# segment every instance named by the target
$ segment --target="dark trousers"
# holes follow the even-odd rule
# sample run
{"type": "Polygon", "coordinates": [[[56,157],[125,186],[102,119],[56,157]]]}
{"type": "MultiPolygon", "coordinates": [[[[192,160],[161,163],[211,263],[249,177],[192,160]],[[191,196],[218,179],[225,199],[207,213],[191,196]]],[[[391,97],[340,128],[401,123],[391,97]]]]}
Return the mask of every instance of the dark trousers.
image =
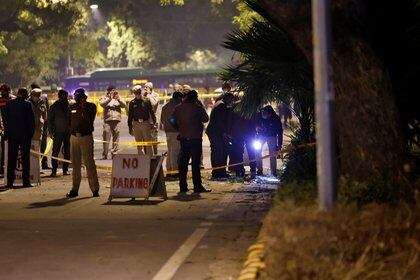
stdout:
{"type": "Polygon", "coordinates": [[[4,168],[5,160],[4,162],[5,152],[5,143],[4,136],[1,136],[1,151],[0,166],[1,164],[0,169],[0,174],[4,174],[4,168]]]}
{"type": "Polygon", "coordinates": [[[230,154],[231,156],[229,164],[238,164],[233,166],[232,165],[232,170],[235,172],[236,176],[243,176],[245,173],[243,162],[244,144],[245,140],[239,138],[237,139],[232,140],[232,149],[230,154]]]}
{"type": "MultiPolygon", "coordinates": [[[[227,150],[226,143],[222,135],[209,135],[210,146],[211,150],[211,164],[213,168],[227,165],[227,150]]],[[[220,168],[222,169],[217,169],[212,171],[212,177],[223,177],[227,176],[226,169],[227,168],[220,168]]]]}
{"type": "Polygon", "coordinates": [[[250,161],[249,166],[250,164],[250,172],[252,173],[256,173],[256,168],[257,164],[256,161],[252,161],[256,159],[256,153],[254,148],[253,145],[254,138],[253,137],[249,137],[245,139],[245,147],[247,151],[249,160],[250,161]]]}
{"type": "MultiPolygon", "coordinates": [[[[69,160],[70,158],[70,133],[66,132],[58,132],[54,134],[52,156],[57,158],[60,152],[62,146],[63,147],[63,151],[64,159],[69,160]]],[[[58,166],[58,161],[54,159],[52,159],[52,166],[53,172],[57,170],[58,166]]],[[[68,171],[68,168],[69,164],[67,162],[63,162],[63,171],[68,171]]]]}
{"type": "Polygon", "coordinates": [[[179,182],[181,190],[188,188],[187,179],[188,165],[191,157],[192,165],[192,169],[193,181],[194,189],[198,189],[202,187],[202,183],[200,169],[200,160],[202,152],[202,139],[181,139],[180,141],[181,147],[178,166],[179,170],[179,182]]]}
{"type": "MultiPolygon", "coordinates": [[[[40,151],[41,153],[45,153],[46,148],[47,144],[48,134],[48,126],[46,122],[43,127],[43,131],[41,139],[40,147],[40,151]]],[[[41,165],[43,169],[47,169],[48,167],[48,161],[47,157],[42,157],[41,165]]]]}
{"type": "Polygon", "coordinates": [[[7,173],[8,185],[13,185],[15,178],[15,172],[17,161],[19,148],[20,149],[21,161],[19,165],[22,169],[22,175],[23,185],[30,185],[30,158],[31,138],[26,139],[8,139],[8,160],[7,173]]]}

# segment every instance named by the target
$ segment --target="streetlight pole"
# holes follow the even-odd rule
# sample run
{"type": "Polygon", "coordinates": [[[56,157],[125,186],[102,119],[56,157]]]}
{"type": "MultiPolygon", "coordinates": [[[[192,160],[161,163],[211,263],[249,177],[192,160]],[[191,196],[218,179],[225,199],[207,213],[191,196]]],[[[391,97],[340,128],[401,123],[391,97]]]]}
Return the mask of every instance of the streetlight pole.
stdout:
{"type": "Polygon", "coordinates": [[[333,89],[331,57],[332,57],[331,43],[330,0],[312,0],[312,14],[314,61],[315,104],[316,127],[317,149],[317,176],[319,205],[321,209],[327,209],[331,207],[336,200],[337,194],[336,163],[336,158],[333,116],[334,91],[333,89]]]}

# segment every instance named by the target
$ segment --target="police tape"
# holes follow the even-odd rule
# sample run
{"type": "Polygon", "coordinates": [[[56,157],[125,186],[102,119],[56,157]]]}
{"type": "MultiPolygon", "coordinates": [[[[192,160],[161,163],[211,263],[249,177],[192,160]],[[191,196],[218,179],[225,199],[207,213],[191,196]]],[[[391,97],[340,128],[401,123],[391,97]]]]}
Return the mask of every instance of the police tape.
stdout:
{"type": "MultiPolygon", "coordinates": [[[[206,168],[202,169],[201,172],[209,172],[215,170],[224,169],[237,166],[243,165],[247,163],[256,162],[267,158],[276,157],[283,154],[288,153],[295,150],[307,147],[312,147],[316,145],[316,142],[311,142],[313,143],[302,144],[295,147],[291,147],[280,150],[267,155],[250,160],[245,162],[245,161],[233,164],[226,165],[222,166],[206,168]]],[[[73,163],[69,160],[64,159],[56,157],[32,150],[31,149],[31,153],[38,155],[42,157],[48,157],[55,160],[68,163],[73,163]]],[[[112,171],[112,166],[100,165],[96,164],[97,169],[108,171],[112,171]]],[[[165,175],[178,174],[180,170],[168,170],[164,172],[165,175]]]]}
{"type": "MultiPolygon", "coordinates": [[[[233,167],[243,165],[247,163],[256,162],[267,158],[276,157],[280,155],[282,155],[286,153],[290,153],[292,151],[302,148],[315,146],[317,142],[313,142],[311,143],[303,144],[293,147],[286,148],[272,153],[267,155],[250,160],[232,164],[221,166],[201,169],[201,172],[207,172],[215,170],[224,169],[231,167],[233,167]]],[[[173,174],[177,174],[180,172],[177,170],[168,170],[170,171],[165,171],[165,174],[169,174],[169,175],[173,174]]]]}
{"type": "MultiPolygon", "coordinates": [[[[119,145],[132,146],[152,146],[165,144],[167,142],[161,141],[118,141],[120,142],[115,142],[118,143],[119,145]]],[[[112,144],[112,141],[106,141],[98,139],[94,139],[94,142],[103,143],[112,144]]]]}

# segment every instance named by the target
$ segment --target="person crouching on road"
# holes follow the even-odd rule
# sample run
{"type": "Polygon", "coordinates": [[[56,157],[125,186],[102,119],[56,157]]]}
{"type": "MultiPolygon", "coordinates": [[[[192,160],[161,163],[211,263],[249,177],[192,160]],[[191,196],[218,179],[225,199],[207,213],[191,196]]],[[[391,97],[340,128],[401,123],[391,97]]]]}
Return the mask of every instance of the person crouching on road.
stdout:
{"type": "MultiPolygon", "coordinates": [[[[147,93],[143,91],[141,85],[133,86],[132,92],[135,96],[135,98],[129,102],[128,115],[128,123],[129,131],[130,135],[134,136],[136,142],[148,142],[153,141],[152,134],[152,130],[156,125],[156,117],[152,105],[150,101],[147,97],[147,93]]],[[[137,146],[138,152],[141,155],[146,154],[153,157],[153,150],[151,145],[147,146],[137,146]]]]}
{"type": "Polygon", "coordinates": [[[87,102],[87,95],[83,88],[77,88],[74,94],[74,98],[76,103],[71,105],[69,109],[70,113],[70,118],[69,116],[71,139],[70,137],[71,153],[71,158],[73,166],[72,179],[73,177],[73,186],[71,190],[66,196],[70,198],[78,196],[78,192],[81,181],[81,172],[82,158],[86,167],[89,186],[93,194],[93,197],[99,197],[99,185],[97,172],[94,157],[94,143],[93,139],[94,123],[97,109],[95,104],[87,102]]]}
{"type": "Polygon", "coordinates": [[[41,139],[43,134],[44,124],[47,120],[47,110],[46,106],[44,102],[41,98],[42,90],[38,88],[35,88],[31,90],[29,101],[32,105],[33,110],[35,118],[35,132],[32,138],[32,140],[36,141],[36,147],[39,153],[41,139]]]}
{"type": "MultiPolygon", "coordinates": [[[[176,128],[172,126],[170,122],[170,118],[174,111],[175,107],[181,103],[183,94],[179,89],[176,89],[171,98],[169,102],[163,106],[162,111],[161,117],[161,121],[163,125],[166,136],[168,151],[166,162],[166,167],[167,171],[178,170],[178,161],[180,150],[180,144],[178,139],[179,133],[176,128]]],[[[166,177],[172,177],[177,178],[179,174],[170,174],[166,177]]]]}
{"type": "MultiPolygon", "coordinates": [[[[267,143],[270,155],[271,155],[280,150],[282,146],[283,136],[283,130],[281,121],[279,117],[271,106],[268,105],[262,108],[257,120],[256,128],[258,135],[260,135],[261,146],[267,143]]],[[[271,156],[270,159],[270,172],[272,176],[277,176],[277,156],[271,156]]],[[[263,175],[263,167],[262,158],[257,163],[257,175],[263,175]]],[[[262,154],[262,147],[259,151],[259,157],[261,158],[262,154]]]]}
{"type": "Polygon", "coordinates": [[[18,152],[20,149],[22,164],[22,173],[23,187],[33,187],[30,183],[30,156],[31,140],[35,131],[35,118],[31,103],[27,101],[28,95],[28,90],[25,88],[20,88],[17,94],[17,98],[9,101],[6,104],[3,117],[4,123],[4,136],[8,143],[8,154],[7,177],[7,187],[12,188],[15,178],[15,172],[18,152]]]}
{"type": "Polygon", "coordinates": [[[185,100],[179,105],[175,107],[174,112],[171,118],[171,122],[178,128],[181,147],[181,150],[179,162],[179,176],[180,192],[189,192],[187,181],[188,164],[190,159],[192,160],[192,168],[194,191],[198,193],[212,191],[210,190],[206,190],[202,185],[200,170],[200,160],[202,153],[202,140],[204,125],[204,123],[208,122],[209,118],[203,106],[198,103],[198,94],[196,90],[192,90],[187,93],[185,100]]]}
{"type": "MultiPolygon", "coordinates": [[[[70,158],[70,139],[69,116],[69,111],[68,92],[61,88],[58,92],[58,100],[54,102],[51,106],[48,113],[48,122],[49,136],[53,140],[52,157],[58,157],[58,156],[63,145],[63,153],[64,159],[69,160],[70,158]]],[[[58,166],[58,162],[56,159],[52,159],[52,172],[50,177],[56,177],[57,170],[58,166]]],[[[69,164],[67,162],[63,162],[62,166],[63,168],[63,176],[68,175],[68,168],[69,164]]]]}
{"type": "Polygon", "coordinates": [[[127,107],[126,102],[121,99],[117,91],[114,86],[109,86],[107,90],[107,95],[100,98],[99,103],[104,109],[103,116],[104,116],[103,135],[103,155],[102,159],[106,160],[108,156],[109,146],[112,135],[112,143],[111,158],[118,152],[118,145],[120,133],[119,125],[121,121],[121,115],[122,109],[127,107]]]}

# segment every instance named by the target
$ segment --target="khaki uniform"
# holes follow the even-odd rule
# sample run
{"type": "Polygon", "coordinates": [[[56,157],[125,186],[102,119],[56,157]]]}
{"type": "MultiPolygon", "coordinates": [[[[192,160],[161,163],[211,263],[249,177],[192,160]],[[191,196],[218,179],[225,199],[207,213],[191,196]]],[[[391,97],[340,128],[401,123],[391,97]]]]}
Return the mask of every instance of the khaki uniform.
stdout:
{"type": "Polygon", "coordinates": [[[127,107],[125,102],[121,99],[119,100],[110,98],[109,96],[105,96],[100,99],[99,104],[104,108],[103,117],[104,115],[103,136],[103,141],[106,143],[103,143],[103,156],[107,158],[109,151],[109,145],[112,136],[112,143],[111,156],[118,152],[118,145],[120,133],[119,125],[121,121],[121,115],[122,109],[127,107]]]}
{"type": "Polygon", "coordinates": [[[73,170],[72,174],[73,180],[73,186],[72,191],[78,192],[81,180],[81,170],[82,160],[86,168],[89,186],[92,192],[99,190],[99,185],[97,172],[93,154],[94,154],[94,145],[92,133],[94,129],[93,125],[96,114],[96,105],[92,103],[87,102],[84,108],[79,104],[77,103],[70,106],[70,128],[71,136],[70,140],[71,150],[71,158],[73,166],[73,170]]]}
{"type": "MultiPolygon", "coordinates": [[[[156,118],[158,118],[158,114],[157,114],[159,106],[159,96],[157,92],[153,91],[149,96],[149,98],[153,108],[153,110],[156,116],[156,118]]],[[[152,137],[152,141],[158,142],[158,128],[153,128],[151,132],[152,137]]],[[[158,150],[158,145],[152,145],[154,154],[157,154],[158,150]]],[[[159,121],[158,123],[160,123],[159,121]]]]}
{"type": "Polygon", "coordinates": [[[47,109],[45,104],[43,100],[39,100],[35,102],[30,99],[29,100],[32,105],[33,110],[35,118],[35,132],[32,138],[32,140],[40,141],[43,133],[43,130],[44,124],[47,120],[47,109]]]}
{"type": "MultiPolygon", "coordinates": [[[[137,142],[149,141],[153,141],[152,131],[155,123],[156,125],[156,117],[151,103],[149,99],[144,100],[140,99],[134,99],[129,103],[128,116],[128,124],[129,130],[134,136],[137,142]]],[[[152,156],[153,154],[153,150],[151,146],[137,146],[138,154],[146,154],[152,156]]]]}

